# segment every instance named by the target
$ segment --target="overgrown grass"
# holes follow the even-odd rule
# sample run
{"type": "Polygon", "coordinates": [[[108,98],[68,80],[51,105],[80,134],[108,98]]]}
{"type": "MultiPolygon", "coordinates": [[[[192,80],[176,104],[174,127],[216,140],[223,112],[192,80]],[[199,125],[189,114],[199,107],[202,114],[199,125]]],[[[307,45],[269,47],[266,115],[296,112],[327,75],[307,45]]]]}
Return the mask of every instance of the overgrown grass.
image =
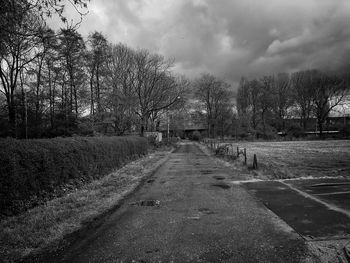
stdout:
{"type": "Polygon", "coordinates": [[[77,190],[71,190],[63,196],[52,200],[43,205],[40,205],[20,215],[3,219],[0,223],[0,261],[9,262],[16,260],[50,245],[54,246],[66,235],[71,233],[81,228],[83,224],[89,222],[98,216],[116,206],[123,197],[134,190],[135,188],[145,176],[149,175],[158,167],[163,163],[169,152],[160,152],[158,151],[131,163],[116,171],[102,178],[94,181],[77,190]]]}
{"type": "Polygon", "coordinates": [[[63,138],[32,140],[26,140],[4,139],[0,140],[0,214],[10,215],[25,211],[25,210],[51,198],[62,194],[66,191],[101,177],[127,162],[147,153],[148,144],[146,139],[138,137],[95,137],[91,138],[81,137],[63,138]]]}

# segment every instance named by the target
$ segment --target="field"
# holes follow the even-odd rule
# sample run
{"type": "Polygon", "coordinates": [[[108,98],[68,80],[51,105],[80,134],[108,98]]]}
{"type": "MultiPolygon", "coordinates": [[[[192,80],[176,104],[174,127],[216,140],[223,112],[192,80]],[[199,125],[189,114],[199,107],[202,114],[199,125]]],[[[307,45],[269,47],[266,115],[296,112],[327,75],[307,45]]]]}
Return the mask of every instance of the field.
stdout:
{"type": "Polygon", "coordinates": [[[256,153],[259,167],[257,173],[262,174],[270,178],[287,178],[312,177],[335,177],[339,176],[346,177],[350,177],[350,140],[330,140],[326,141],[300,141],[278,142],[234,142],[230,143],[233,147],[235,153],[237,145],[240,148],[246,148],[247,154],[247,161],[248,167],[252,166],[253,156],[256,153]]]}

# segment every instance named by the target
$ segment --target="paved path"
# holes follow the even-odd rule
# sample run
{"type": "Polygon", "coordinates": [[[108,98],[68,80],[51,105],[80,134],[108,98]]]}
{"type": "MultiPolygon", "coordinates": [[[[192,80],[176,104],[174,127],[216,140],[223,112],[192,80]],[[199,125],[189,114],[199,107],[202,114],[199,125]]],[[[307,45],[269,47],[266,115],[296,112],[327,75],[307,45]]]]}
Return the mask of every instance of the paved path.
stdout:
{"type": "MultiPolygon", "coordinates": [[[[245,186],[248,189],[270,209],[279,216],[307,240],[329,240],[350,238],[350,211],[341,208],[331,204],[329,199],[324,200],[319,199],[319,193],[329,193],[334,184],[327,183],[326,189],[322,189],[324,184],[314,182],[310,184],[310,180],[292,180],[283,182],[273,181],[267,181],[250,183],[246,183],[245,186]],[[294,186],[297,186],[305,191],[299,190],[294,186]],[[312,195],[315,191],[317,195],[312,195]]],[[[344,183],[349,183],[344,180],[343,184],[337,183],[336,193],[344,188],[349,187],[344,183]]],[[[346,206],[348,200],[344,198],[340,201],[346,206]]],[[[345,197],[342,193],[340,197],[345,197]]],[[[323,196],[328,197],[328,195],[323,196]]]]}
{"type": "Polygon", "coordinates": [[[82,234],[72,243],[61,251],[45,255],[36,261],[52,262],[194,262],[301,262],[307,253],[305,243],[301,237],[284,226],[275,215],[268,210],[242,187],[230,184],[235,175],[217,166],[213,160],[202,152],[195,144],[185,144],[172,154],[167,162],[130,198],[115,212],[104,220],[103,224],[96,228],[88,230],[82,234]]]}

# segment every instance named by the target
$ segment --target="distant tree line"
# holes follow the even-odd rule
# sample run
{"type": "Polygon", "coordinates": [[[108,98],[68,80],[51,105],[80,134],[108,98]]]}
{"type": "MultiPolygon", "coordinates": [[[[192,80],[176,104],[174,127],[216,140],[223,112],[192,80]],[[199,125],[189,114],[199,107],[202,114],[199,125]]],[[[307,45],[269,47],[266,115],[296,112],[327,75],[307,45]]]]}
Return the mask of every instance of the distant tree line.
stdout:
{"type": "MultiPolygon", "coordinates": [[[[106,132],[110,130],[119,135],[134,131],[142,134],[149,130],[155,130],[161,114],[170,108],[180,104],[183,99],[183,93],[189,83],[185,78],[172,75],[173,62],[157,54],[153,54],[146,50],[136,50],[121,44],[110,43],[103,34],[93,31],[86,40],[72,26],[55,32],[45,24],[45,16],[55,12],[61,15],[63,6],[59,1],[25,1],[5,0],[1,5],[0,25],[2,25],[0,47],[0,137],[30,138],[68,136],[75,134],[91,134],[95,132],[106,132]]],[[[85,1],[73,1],[78,5],[85,5],[85,1]]]]}
{"type": "Polygon", "coordinates": [[[237,108],[240,134],[253,134],[258,137],[266,137],[277,132],[285,132],[292,127],[287,127],[286,120],[292,118],[299,119],[299,129],[306,131],[308,122],[312,118],[316,118],[318,131],[322,137],[326,120],[332,110],[338,105],[340,105],[347,100],[350,92],[349,74],[333,74],[327,73],[317,70],[306,70],[290,74],[282,73],[275,75],[265,76],[261,78],[249,80],[245,78],[242,78],[239,85],[237,96],[237,108]]]}

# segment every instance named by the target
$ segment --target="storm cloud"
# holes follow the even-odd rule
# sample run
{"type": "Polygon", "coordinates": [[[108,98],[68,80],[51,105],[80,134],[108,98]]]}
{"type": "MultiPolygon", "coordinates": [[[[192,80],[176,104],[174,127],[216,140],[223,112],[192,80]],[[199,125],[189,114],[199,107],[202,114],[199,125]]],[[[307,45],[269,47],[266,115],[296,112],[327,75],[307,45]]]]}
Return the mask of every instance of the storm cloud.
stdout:
{"type": "Polygon", "coordinates": [[[194,78],[203,72],[212,73],[234,84],[238,82],[241,76],[253,77],[280,72],[291,72],[303,69],[317,68],[328,71],[348,71],[350,63],[350,0],[267,0],[263,1],[251,0],[140,0],[91,0],[88,13],[79,29],[83,36],[94,30],[103,32],[111,42],[122,42],[134,48],[145,48],[163,55],[168,58],[175,58],[175,64],[174,71],[194,78]]]}

